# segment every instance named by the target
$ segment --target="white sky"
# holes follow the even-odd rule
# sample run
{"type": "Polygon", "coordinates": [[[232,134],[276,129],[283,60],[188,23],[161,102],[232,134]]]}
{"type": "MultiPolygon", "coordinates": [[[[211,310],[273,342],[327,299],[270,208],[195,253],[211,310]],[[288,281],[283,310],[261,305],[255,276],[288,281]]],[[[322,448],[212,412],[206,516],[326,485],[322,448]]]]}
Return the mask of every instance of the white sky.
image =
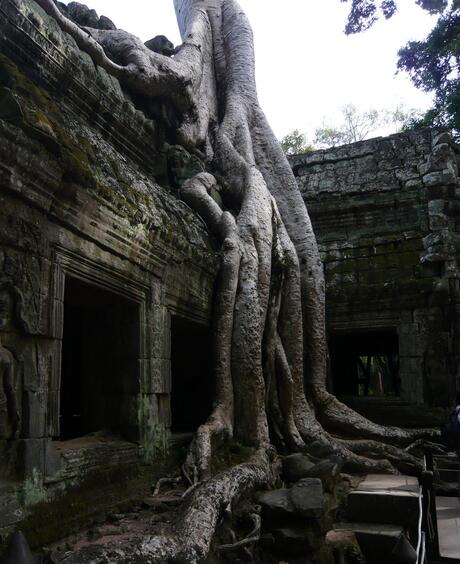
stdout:
{"type": "MultiPolygon", "coordinates": [[[[351,102],[362,111],[370,109],[393,109],[397,104],[424,109],[430,105],[431,98],[413,87],[404,73],[395,74],[398,49],[409,40],[423,38],[434,25],[435,18],[430,16],[411,0],[401,0],[398,14],[388,21],[380,21],[369,31],[353,36],[346,36],[343,32],[349,5],[336,0],[238,0],[251,21],[255,38],[257,80],[260,102],[276,134],[281,137],[295,128],[307,133],[311,141],[314,136],[314,129],[324,122],[332,125],[340,123],[342,106],[351,102]]],[[[172,0],[86,0],[87,4],[101,15],[111,18],[117,26],[146,40],[158,34],[166,35],[174,44],[180,43],[172,0]]],[[[391,133],[391,129],[377,131],[381,134],[391,133]]]]}

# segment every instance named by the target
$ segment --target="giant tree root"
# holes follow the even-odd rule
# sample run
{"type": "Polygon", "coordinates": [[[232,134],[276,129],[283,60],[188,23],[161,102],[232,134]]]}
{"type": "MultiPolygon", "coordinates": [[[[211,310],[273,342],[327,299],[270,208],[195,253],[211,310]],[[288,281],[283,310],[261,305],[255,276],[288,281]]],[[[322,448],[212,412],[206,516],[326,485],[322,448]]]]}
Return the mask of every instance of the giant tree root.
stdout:
{"type": "Polygon", "coordinates": [[[306,451],[317,457],[340,457],[347,471],[359,473],[408,471],[419,472],[419,461],[398,447],[421,438],[437,438],[434,430],[406,430],[374,424],[341,403],[326,390],[327,345],[326,341],[324,273],[311,222],[291,168],[258,103],[255,81],[252,30],[236,0],[173,0],[184,42],[173,59],[153,53],[136,38],[126,32],[84,29],[64,18],[52,0],[36,0],[98,65],[119,79],[125,88],[154,102],[160,97],[168,97],[177,112],[179,124],[173,141],[205,156],[207,171],[184,181],[179,194],[202,219],[221,244],[221,266],[216,286],[214,314],[215,399],[213,411],[207,422],[197,431],[184,467],[186,476],[199,485],[191,490],[174,536],[147,538],[130,555],[121,546],[109,553],[101,550],[94,562],[196,562],[205,557],[221,514],[230,502],[271,481],[271,463],[267,456],[274,443],[281,452],[306,451]],[[210,460],[218,445],[232,437],[259,452],[252,461],[210,478],[210,460]],[[210,194],[215,190],[221,192],[219,205],[210,194]]]}
{"type": "Polygon", "coordinates": [[[174,533],[169,536],[146,537],[139,545],[134,546],[130,544],[90,545],[70,555],[62,560],[62,564],[81,564],[86,561],[95,564],[110,564],[159,563],[164,564],[181,563],[194,564],[203,560],[209,552],[212,540],[219,521],[227,507],[254,491],[272,485],[274,480],[271,463],[266,452],[258,450],[248,462],[237,465],[219,474],[197,486],[184,502],[184,506],[174,528],[174,533]]]}

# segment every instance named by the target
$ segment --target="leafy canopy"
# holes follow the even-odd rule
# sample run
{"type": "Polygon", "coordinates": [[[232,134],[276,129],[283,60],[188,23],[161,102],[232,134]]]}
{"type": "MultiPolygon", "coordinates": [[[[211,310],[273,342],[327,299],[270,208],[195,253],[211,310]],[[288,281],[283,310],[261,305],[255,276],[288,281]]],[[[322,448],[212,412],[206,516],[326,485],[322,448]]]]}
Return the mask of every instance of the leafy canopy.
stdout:
{"type": "MultiPolygon", "coordinates": [[[[434,93],[433,107],[422,117],[413,121],[412,126],[426,126],[430,125],[448,127],[460,137],[460,0],[414,0],[418,5],[432,14],[440,14],[430,34],[423,41],[409,41],[398,53],[398,69],[407,72],[414,85],[421,90],[434,93]]],[[[360,32],[371,27],[380,16],[391,17],[397,10],[397,0],[340,0],[351,4],[349,15],[345,30],[347,34],[360,32]]]]}
{"type": "Polygon", "coordinates": [[[298,130],[299,129],[295,129],[283,137],[280,141],[281,146],[286,155],[290,155],[301,154],[309,152],[316,150],[312,145],[308,143],[306,135],[298,130]]]}
{"type": "MultiPolygon", "coordinates": [[[[397,11],[397,4],[396,0],[340,0],[351,5],[345,30],[346,34],[358,33],[368,29],[382,16],[389,20],[397,11]]],[[[415,3],[432,14],[441,13],[448,7],[448,0],[415,0],[415,3]]]]}
{"type": "Polygon", "coordinates": [[[315,143],[320,148],[325,148],[357,142],[376,134],[377,128],[384,126],[392,125],[395,131],[404,130],[413,127],[413,123],[420,119],[420,114],[417,109],[403,107],[403,105],[399,105],[390,110],[381,110],[371,109],[367,111],[361,112],[352,104],[347,104],[342,109],[342,122],[338,125],[333,126],[329,125],[324,125],[315,130],[315,143]]]}

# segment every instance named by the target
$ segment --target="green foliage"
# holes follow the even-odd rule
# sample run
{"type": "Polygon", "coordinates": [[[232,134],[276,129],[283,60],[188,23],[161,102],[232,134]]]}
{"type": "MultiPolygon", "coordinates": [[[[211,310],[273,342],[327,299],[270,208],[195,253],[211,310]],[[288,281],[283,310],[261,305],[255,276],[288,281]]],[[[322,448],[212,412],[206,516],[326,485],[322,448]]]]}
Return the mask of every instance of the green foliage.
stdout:
{"type": "Polygon", "coordinates": [[[455,0],[447,11],[440,16],[433,29],[424,41],[411,41],[399,51],[398,69],[406,71],[416,87],[428,92],[435,92],[434,105],[419,122],[420,125],[432,125],[448,127],[460,132],[460,80],[459,76],[460,60],[460,0],[455,0]]]}
{"type": "MultiPolygon", "coordinates": [[[[403,128],[429,126],[447,127],[454,130],[454,134],[459,136],[460,126],[460,0],[415,0],[416,4],[431,14],[439,14],[436,24],[425,40],[408,42],[399,52],[398,69],[407,72],[414,85],[421,90],[434,93],[434,103],[432,108],[423,115],[414,114],[406,119],[403,128]]],[[[373,25],[381,15],[387,18],[392,16],[397,10],[397,0],[340,0],[351,3],[348,19],[345,30],[347,34],[356,33],[367,29],[373,25]]]]}
{"type": "MultiPolygon", "coordinates": [[[[397,11],[397,4],[396,0],[340,0],[351,5],[345,29],[345,34],[352,34],[361,32],[368,29],[382,16],[387,19],[391,18],[397,11]]],[[[415,0],[416,4],[431,14],[441,13],[448,7],[448,0],[415,0]]]]}
{"type": "Polygon", "coordinates": [[[373,131],[379,126],[382,120],[380,113],[376,110],[372,109],[366,112],[359,112],[357,108],[352,104],[348,104],[342,108],[342,123],[338,126],[325,125],[315,130],[315,143],[322,148],[332,147],[355,142],[365,139],[373,131]]]}
{"type": "Polygon", "coordinates": [[[383,114],[383,123],[388,124],[394,124],[398,131],[406,131],[420,127],[425,125],[423,124],[424,115],[422,111],[416,108],[407,108],[402,105],[398,105],[392,110],[386,110],[383,114]]]}
{"type": "Polygon", "coordinates": [[[316,150],[312,145],[308,143],[306,135],[302,133],[297,129],[295,129],[286,135],[281,139],[280,143],[286,155],[290,155],[307,153],[316,150]]]}

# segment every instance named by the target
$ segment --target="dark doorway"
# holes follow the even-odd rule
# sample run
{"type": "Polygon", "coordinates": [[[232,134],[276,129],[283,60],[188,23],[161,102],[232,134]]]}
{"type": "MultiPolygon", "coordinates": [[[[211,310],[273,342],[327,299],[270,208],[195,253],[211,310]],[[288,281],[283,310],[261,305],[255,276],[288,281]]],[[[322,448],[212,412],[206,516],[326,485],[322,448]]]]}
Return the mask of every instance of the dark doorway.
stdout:
{"type": "Polygon", "coordinates": [[[130,420],[122,406],[130,403],[130,396],[137,395],[139,390],[140,378],[138,366],[139,350],[139,305],[116,294],[67,276],[65,283],[64,313],[60,397],[60,440],[66,440],[82,436],[92,432],[103,430],[121,434],[127,439],[138,440],[138,426],[136,420],[130,420]]]}
{"type": "Polygon", "coordinates": [[[331,363],[331,371],[335,394],[340,396],[379,397],[397,397],[400,393],[399,362],[399,354],[398,337],[395,329],[388,330],[368,331],[359,331],[351,333],[336,333],[331,335],[329,339],[329,348],[331,363]]]}
{"type": "Polygon", "coordinates": [[[171,316],[171,361],[172,383],[171,401],[172,431],[178,433],[193,432],[203,423],[211,413],[213,393],[212,376],[212,344],[210,328],[177,316],[171,316]]]}

